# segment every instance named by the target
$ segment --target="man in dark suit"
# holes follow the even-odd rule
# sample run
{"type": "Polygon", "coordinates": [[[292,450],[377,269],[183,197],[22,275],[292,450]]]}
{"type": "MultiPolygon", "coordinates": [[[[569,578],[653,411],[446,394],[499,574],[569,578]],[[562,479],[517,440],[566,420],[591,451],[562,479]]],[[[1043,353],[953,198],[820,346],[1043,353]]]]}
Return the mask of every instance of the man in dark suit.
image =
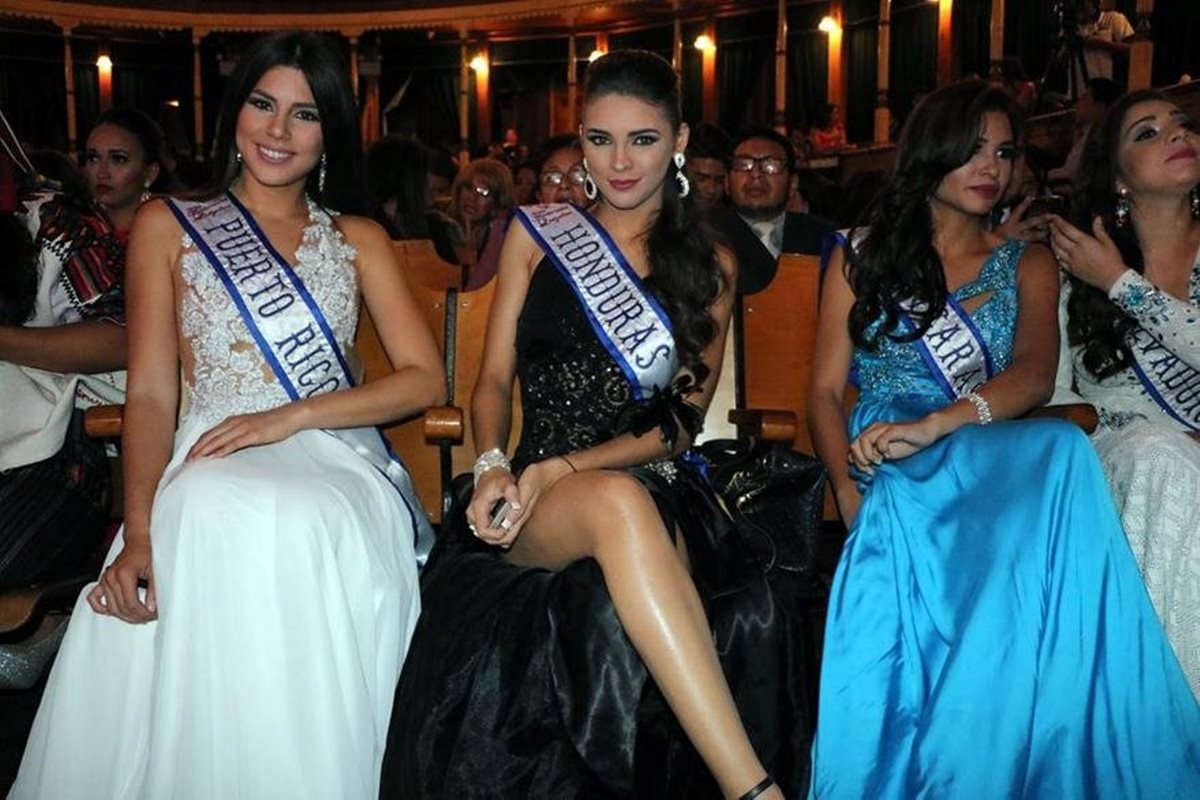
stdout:
{"type": "Polygon", "coordinates": [[[820,254],[824,239],[835,227],[825,220],[802,213],[788,212],[785,208],[797,182],[795,155],[790,140],[770,128],[751,128],[743,131],[736,137],[728,175],[728,188],[731,208],[718,215],[718,222],[738,260],[738,294],[752,294],[766,288],[775,274],[780,253],[820,254]]]}

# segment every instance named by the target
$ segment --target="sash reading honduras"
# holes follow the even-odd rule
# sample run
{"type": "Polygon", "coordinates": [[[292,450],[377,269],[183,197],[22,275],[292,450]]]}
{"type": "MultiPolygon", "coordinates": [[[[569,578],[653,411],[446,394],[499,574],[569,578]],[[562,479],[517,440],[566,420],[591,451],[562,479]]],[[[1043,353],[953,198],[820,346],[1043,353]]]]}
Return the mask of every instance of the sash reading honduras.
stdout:
{"type": "MultiPolygon", "coordinates": [[[[293,268],[277,252],[248,213],[230,193],[206,202],[169,201],[169,206],[184,229],[221,280],[262,353],[285,391],[294,401],[355,386],[354,379],[326,318],[293,268]]],[[[377,427],[325,430],[346,444],[378,470],[396,487],[411,516],[415,538],[415,549],[418,565],[424,565],[433,543],[433,530],[419,503],[409,475],[377,427]]]]}
{"type": "Polygon", "coordinates": [[[1139,327],[1128,336],[1126,342],[1133,356],[1132,366],[1139,380],[1151,398],[1169,415],[1193,431],[1200,431],[1200,372],[1190,366],[1169,350],[1144,329],[1139,327]]]}
{"type": "Polygon", "coordinates": [[[567,204],[550,204],[517,208],[516,214],[572,288],[584,307],[590,324],[600,340],[626,375],[636,399],[640,400],[669,385],[677,370],[675,342],[667,315],[639,278],[599,223],[584,211],[567,204]]]}
{"type": "MultiPolygon", "coordinates": [[[[935,320],[917,343],[918,350],[942,390],[951,401],[957,400],[976,389],[995,374],[993,361],[982,335],[966,311],[953,296],[947,295],[944,312],[935,320]]],[[[823,271],[834,246],[848,247],[848,230],[838,230],[827,239],[822,260],[823,271]]],[[[914,332],[919,327],[911,314],[921,311],[920,307],[911,302],[902,302],[900,306],[902,319],[914,332]]],[[[866,235],[866,229],[856,229],[854,244],[857,249],[866,235]]]]}

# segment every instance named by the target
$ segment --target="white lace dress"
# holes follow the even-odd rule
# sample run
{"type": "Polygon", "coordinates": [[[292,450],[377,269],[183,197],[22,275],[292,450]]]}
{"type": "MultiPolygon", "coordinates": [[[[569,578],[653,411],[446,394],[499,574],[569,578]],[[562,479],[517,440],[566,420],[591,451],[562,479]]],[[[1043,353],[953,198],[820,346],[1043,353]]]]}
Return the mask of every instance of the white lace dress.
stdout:
{"type": "MultiPolygon", "coordinates": [[[[1066,343],[1065,310],[1070,284],[1064,286],[1060,315],[1062,342],[1055,403],[1081,399],[1098,407],[1101,421],[1092,439],[1103,463],[1128,539],[1140,566],[1152,600],[1196,696],[1200,699],[1200,442],[1185,433],[1186,428],[1158,406],[1130,369],[1099,381],[1082,364],[1082,347],[1069,349],[1066,343]]],[[[1113,285],[1108,296],[1160,343],[1194,369],[1200,369],[1200,256],[1198,252],[1189,285],[1190,303],[1157,290],[1137,272],[1129,271],[1113,285]]]]}
{"type": "MultiPolygon", "coordinates": [[[[276,444],[244,450],[222,459],[182,460],[198,436],[228,415],[270,409],[288,401],[215,274],[187,239],[176,284],[189,406],[178,428],[173,457],[156,492],[151,529],[159,621],[141,627],[94,614],[81,596],[36,720],[11,798],[149,798],[344,799],[377,797],[379,772],[396,681],[420,607],[410,512],[393,485],[338,438],[324,431],[305,431],[276,444]]],[[[314,296],[343,347],[353,339],[358,310],[355,252],[341,237],[328,215],[312,206],[295,269],[314,296]]]]}

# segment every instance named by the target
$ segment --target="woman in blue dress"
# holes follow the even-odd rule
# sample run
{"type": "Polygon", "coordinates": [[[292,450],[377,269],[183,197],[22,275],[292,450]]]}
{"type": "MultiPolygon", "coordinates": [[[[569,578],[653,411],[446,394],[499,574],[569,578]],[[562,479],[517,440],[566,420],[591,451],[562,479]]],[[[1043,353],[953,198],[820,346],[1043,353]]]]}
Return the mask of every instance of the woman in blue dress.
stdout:
{"type": "Polygon", "coordinates": [[[865,229],[852,232],[849,245],[833,252],[825,282],[809,419],[818,451],[830,470],[840,511],[851,531],[834,582],[827,628],[811,795],[820,798],[975,797],[979,798],[1200,797],[1200,712],[1158,623],[1115,513],[1098,460],[1081,431],[1057,419],[989,424],[1022,415],[1050,397],[1055,374],[1057,269],[1042,246],[995,239],[987,232],[987,215],[1009,182],[1020,136],[1018,114],[1006,94],[970,81],[935,92],[915,110],[898,147],[896,173],[874,203],[865,229]],[[843,389],[852,370],[862,393],[846,425],[843,389]]]}

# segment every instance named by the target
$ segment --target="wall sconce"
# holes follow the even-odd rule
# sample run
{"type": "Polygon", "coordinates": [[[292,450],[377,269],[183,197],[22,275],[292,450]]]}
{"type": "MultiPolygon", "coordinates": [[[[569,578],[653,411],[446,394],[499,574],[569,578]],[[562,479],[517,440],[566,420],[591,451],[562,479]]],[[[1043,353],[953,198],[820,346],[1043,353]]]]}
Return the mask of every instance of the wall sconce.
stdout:
{"type": "Polygon", "coordinates": [[[841,31],[841,26],[835,19],[829,16],[825,16],[819,21],[818,30],[824,33],[829,34],[836,32],[841,31]]]}
{"type": "Polygon", "coordinates": [[[181,107],[181,102],[177,99],[170,99],[165,101],[164,105],[173,108],[177,109],[181,107]]]}
{"type": "Polygon", "coordinates": [[[471,59],[469,63],[469,67],[478,74],[484,74],[488,72],[489,68],[489,64],[486,56],[482,54],[478,54],[471,59]]]}
{"type": "Polygon", "coordinates": [[[113,68],[113,63],[110,57],[106,54],[101,54],[96,61],[96,65],[100,71],[110,72],[113,68]]]}
{"type": "Polygon", "coordinates": [[[599,48],[592,50],[588,57],[589,63],[593,62],[605,55],[607,53],[599,48]]]}
{"type": "Polygon", "coordinates": [[[708,34],[701,34],[695,39],[694,44],[695,49],[706,52],[711,52],[716,50],[716,44],[708,34]]]}

